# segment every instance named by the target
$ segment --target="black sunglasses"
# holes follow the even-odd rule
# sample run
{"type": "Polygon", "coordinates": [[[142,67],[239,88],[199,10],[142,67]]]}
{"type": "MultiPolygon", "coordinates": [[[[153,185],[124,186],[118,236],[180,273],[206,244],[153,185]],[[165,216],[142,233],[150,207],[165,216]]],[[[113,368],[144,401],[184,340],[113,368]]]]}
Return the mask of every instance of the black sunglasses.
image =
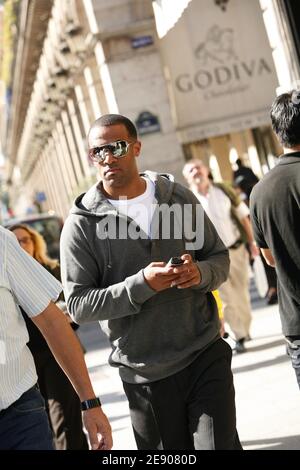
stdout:
{"type": "Polygon", "coordinates": [[[119,141],[112,142],[99,147],[96,147],[89,150],[89,155],[92,160],[97,163],[100,163],[104,161],[108,153],[112,154],[113,158],[121,158],[127,155],[129,146],[136,142],[128,142],[124,140],[117,140],[119,141]]]}

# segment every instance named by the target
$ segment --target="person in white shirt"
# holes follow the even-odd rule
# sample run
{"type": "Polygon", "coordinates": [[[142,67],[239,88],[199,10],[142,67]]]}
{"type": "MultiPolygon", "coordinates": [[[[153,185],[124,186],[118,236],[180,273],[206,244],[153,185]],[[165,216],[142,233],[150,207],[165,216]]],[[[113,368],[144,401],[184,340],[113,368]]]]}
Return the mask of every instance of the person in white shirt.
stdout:
{"type": "Polygon", "coordinates": [[[249,293],[249,256],[244,242],[248,242],[252,257],[258,256],[259,252],[255,244],[249,219],[249,210],[246,204],[240,201],[231,188],[221,183],[216,184],[211,181],[209,169],[201,160],[193,159],[187,162],[183,169],[183,174],[193,192],[201,203],[205,211],[213,223],[222,241],[229,250],[230,260],[230,268],[228,280],[219,287],[219,291],[224,310],[224,317],[235,336],[236,344],[234,349],[238,353],[245,352],[244,342],[249,336],[251,320],[251,309],[249,293]]]}
{"type": "Polygon", "coordinates": [[[23,309],[41,331],[60,365],[68,376],[80,398],[82,407],[84,424],[88,432],[92,449],[106,450],[112,447],[111,429],[106,416],[102,411],[100,400],[96,398],[87,371],[81,347],[65,316],[54,303],[62,289],[60,283],[20,247],[15,236],[4,228],[0,227],[0,375],[0,450],[53,450],[52,438],[42,397],[36,385],[37,379],[33,358],[26,344],[29,339],[27,330],[19,306],[23,309]]]}

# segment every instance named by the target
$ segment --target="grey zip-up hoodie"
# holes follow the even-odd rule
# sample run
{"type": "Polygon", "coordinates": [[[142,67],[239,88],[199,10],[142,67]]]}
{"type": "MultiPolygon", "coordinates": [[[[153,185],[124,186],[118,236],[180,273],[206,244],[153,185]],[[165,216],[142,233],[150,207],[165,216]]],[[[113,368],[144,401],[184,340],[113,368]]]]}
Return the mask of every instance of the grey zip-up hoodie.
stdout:
{"type": "Polygon", "coordinates": [[[219,338],[219,326],[217,308],[211,292],[227,279],[229,267],[229,255],[215,229],[191,191],[166,176],[146,171],[142,176],[155,182],[155,197],[160,207],[178,205],[193,208],[193,223],[195,223],[196,207],[201,209],[202,217],[201,228],[205,229],[202,249],[186,249],[185,231],[181,236],[166,237],[161,233],[151,238],[144,237],[136,239],[115,236],[111,228],[127,229],[128,225],[134,225],[134,221],[119,213],[95,185],[86,193],[78,197],[64,226],[61,241],[61,258],[62,278],[69,312],[76,323],[82,323],[98,320],[109,339],[112,347],[109,362],[112,366],[119,367],[120,376],[125,382],[136,383],[151,382],[174,374],[189,365],[202,351],[219,338]],[[192,255],[200,270],[202,280],[198,287],[184,289],[170,288],[160,292],[153,291],[144,279],[143,270],[152,261],[168,261],[171,256],[179,256],[188,252],[192,255]]]}

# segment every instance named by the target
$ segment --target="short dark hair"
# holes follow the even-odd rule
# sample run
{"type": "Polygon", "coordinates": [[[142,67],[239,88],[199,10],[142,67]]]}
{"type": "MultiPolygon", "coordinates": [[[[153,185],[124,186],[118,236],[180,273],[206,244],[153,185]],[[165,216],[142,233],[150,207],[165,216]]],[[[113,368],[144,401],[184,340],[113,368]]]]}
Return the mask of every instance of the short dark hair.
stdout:
{"type": "Polygon", "coordinates": [[[275,99],[271,107],[270,113],[272,125],[272,127],[278,139],[282,145],[288,148],[291,148],[296,145],[300,145],[300,92],[297,90],[293,90],[289,92],[282,94],[275,99]]]}
{"type": "Polygon", "coordinates": [[[120,125],[118,124],[124,125],[128,132],[128,135],[134,139],[137,139],[137,130],[135,126],[131,120],[126,117],[122,115],[116,114],[105,114],[96,120],[92,125],[89,132],[90,133],[92,129],[102,127],[107,127],[115,125],[120,125]]]}

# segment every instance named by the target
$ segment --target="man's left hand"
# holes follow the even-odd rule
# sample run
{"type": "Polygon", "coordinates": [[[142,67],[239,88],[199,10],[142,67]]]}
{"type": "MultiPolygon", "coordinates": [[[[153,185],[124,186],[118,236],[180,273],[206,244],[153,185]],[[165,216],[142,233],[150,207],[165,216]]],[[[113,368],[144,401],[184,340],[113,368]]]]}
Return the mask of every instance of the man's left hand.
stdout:
{"type": "Polygon", "coordinates": [[[173,272],[179,274],[178,278],[173,281],[171,287],[175,287],[175,286],[179,289],[183,289],[195,286],[201,283],[201,274],[199,269],[197,265],[193,261],[191,255],[185,254],[180,257],[185,261],[182,265],[175,268],[173,272]]]}

